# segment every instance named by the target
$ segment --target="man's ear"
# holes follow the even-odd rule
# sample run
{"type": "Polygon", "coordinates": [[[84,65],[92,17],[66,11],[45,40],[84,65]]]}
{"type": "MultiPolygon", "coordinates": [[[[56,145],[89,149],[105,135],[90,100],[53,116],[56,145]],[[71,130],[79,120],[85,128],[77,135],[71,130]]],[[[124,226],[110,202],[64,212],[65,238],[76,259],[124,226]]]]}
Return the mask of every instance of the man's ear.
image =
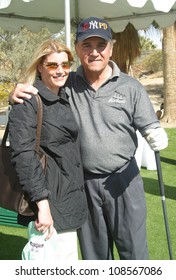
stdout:
{"type": "Polygon", "coordinates": [[[75,50],[78,57],[79,57],[79,52],[78,43],[75,43],[75,50]]]}
{"type": "Polygon", "coordinates": [[[110,57],[112,57],[113,51],[113,44],[111,47],[110,57]]]}
{"type": "Polygon", "coordinates": [[[109,41],[109,42],[111,50],[110,53],[110,57],[112,57],[113,51],[113,46],[116,40],[113,40],[109,41]]]}

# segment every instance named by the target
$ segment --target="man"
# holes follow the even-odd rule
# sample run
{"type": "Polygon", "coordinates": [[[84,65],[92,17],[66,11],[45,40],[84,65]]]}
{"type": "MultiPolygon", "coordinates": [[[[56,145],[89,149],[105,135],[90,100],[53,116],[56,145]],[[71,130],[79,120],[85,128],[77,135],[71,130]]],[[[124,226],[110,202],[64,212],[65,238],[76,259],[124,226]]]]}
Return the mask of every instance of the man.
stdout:
{"type": "MultiPolygon", "coordinates": [[[[121,260],[144,260],[149,259],[146,234],[146,204],[143,183],[134,156],[137,146],[137,128],[146,139],[153,150],[158,151],[167,147],[168,142],[166,133],[161,127],[145,89],[138,81],[121,72],[115,63],[110,60],[113,48],[111,29],[106,21],[95,17],[91,17],[80,22],[76,34],[75,49],[81,63],[76,73],[71,72],[67,85],[67,91],[71,105],[80,129],[82,159],[84,167],[85,185],[89,210],[88,218],[86,222],[78,233],[83,259],[100,260],[113,259],[113,242],[115,244],[121,260]]],[[[35,93],[33,86],[18,84],[12,94],[13,101],[22,102],[21,97],[31,98],[23,92],[35,93]]]]}

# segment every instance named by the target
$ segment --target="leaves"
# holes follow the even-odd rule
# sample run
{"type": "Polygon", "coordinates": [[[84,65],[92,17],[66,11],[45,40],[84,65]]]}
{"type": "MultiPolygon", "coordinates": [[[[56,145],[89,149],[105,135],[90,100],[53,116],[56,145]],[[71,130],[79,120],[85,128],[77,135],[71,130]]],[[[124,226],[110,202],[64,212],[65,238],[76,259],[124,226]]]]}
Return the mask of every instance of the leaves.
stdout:
{"type": "Polygon", "coordinates": [[[26,68],[32,57],[35,49],[37,45],[41,43],[44,40],[51,37],[52,34],[46,29],[42,29],[39,33],[33,33],[25,27],[21,27],[18,33],[14,34],[10,32],[0,30],[0,82],[6,82],[10,81],[14,82],[18,80],[18,78],[22,71],[26,68]]]}

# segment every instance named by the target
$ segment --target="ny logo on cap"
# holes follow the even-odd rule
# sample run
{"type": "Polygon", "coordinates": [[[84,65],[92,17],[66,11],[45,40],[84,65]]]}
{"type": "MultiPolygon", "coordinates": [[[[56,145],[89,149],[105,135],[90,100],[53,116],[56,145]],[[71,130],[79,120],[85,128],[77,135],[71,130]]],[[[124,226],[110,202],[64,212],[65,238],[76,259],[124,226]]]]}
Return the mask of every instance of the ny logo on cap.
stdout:
{"type": "Polygon", "coordinates": [[[83,25],[82,27],[84,31],[88,29],[102,29],[106,30],[108,27],[106,23],[102,22],[97,22],[96,20],[92,21],[94,20],[91,21],[84,24],[83,25]]]}

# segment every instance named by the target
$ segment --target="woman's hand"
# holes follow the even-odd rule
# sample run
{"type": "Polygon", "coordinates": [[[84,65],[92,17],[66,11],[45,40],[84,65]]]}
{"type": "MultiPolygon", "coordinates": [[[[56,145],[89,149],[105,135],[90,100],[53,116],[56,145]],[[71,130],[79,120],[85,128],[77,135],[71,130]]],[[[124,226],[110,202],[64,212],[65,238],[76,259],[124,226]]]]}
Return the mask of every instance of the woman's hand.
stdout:
{"type": "Polygon", "coordinates": [[[24,98],[30,99],[31,97],[31,95],[35,95],[39,92],[38,91],[35,87],[30,84],[25,84],[17,83],[13,90],[12,91],[9,96],[9,100],[10,104],[19,103],[23,103],[24,99],[23,101],[24,98]]]}
{"type": "Polygon", "coordinates": [[[49,203],[47,199],[42,200],[37,202],[36,203],[38,207],[38,218],[35,222],[35,227],[37,231],[44,233],[48,230],[48,235],[46,236],[46,240],[48,240],[50,238],[54,231],[55,230],[53,225],[53,221],[50,210],[49,203]]]}

